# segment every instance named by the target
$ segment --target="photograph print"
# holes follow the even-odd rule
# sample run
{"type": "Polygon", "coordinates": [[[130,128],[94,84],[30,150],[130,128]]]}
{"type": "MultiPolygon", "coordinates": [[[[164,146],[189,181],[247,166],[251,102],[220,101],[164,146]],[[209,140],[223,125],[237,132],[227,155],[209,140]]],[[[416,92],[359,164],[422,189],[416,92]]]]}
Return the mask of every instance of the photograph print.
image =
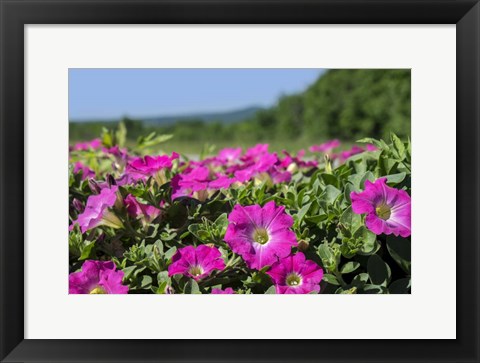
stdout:
{"type": "Polygon", "coordinates": [[[69,294],[411,294],[411,73],[409,69],[91,69],[70,68],[69,73],[69,241],[68,272],[69,294]]]}

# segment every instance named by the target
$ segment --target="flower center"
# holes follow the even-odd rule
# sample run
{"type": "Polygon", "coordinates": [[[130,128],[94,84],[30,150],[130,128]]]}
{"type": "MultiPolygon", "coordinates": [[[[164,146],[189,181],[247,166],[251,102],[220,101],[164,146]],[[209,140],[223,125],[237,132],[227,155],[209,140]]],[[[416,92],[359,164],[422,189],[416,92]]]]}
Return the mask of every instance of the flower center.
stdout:
{"type": "Polygon", "coordinates": [[[386,204],[381,204],[376,207],[376,215],[380,218],[384,220],[388,220],[390,218],[391,214],[391,208],[386,204]]]}
{"type": "Polygon", "coordinates": [[[269,236],[267,230],[264,228],[256,228],[253,233],[253,237],[254,241],[260,244],[266,244],[269,240],[269,236]]]}
{"type": "Polygon", "coordinates": [[[290,273],[286,278],[286,282],[288,286],[298,286],[301,284],[302,280],[301,276],[295,273],[290,273]]]}
{"type": "Polygon", "coordinates": [[[196,266],[191,266],[189,270],[189,274],[195,277],[201,276],[203,272],[203,268],[202,270],[201,266],[195,265],[196,266]]]}
{"type": "Polygon", "coordinates": [[[89,294],[107,294],[105,290],[102,288],[98,286],[97,287],[92,290],[91,290],[89,294]]]}

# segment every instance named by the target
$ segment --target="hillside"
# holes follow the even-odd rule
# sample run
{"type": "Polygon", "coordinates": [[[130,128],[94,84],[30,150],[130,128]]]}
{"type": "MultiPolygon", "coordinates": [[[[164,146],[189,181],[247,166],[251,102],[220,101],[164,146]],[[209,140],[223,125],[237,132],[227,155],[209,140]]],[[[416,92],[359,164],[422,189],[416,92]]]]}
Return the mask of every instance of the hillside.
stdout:
{"type": "Polygon", "coordinates": [[[195,120],[196,121],[202,121],[206,123],[211,122],[219,122],[227,124],[243,121],[252,117],[262,108],[259,107],[250,107],[242,109],[225,112],[199,113],[184,115],[177,115],[149,118],[143,119],[144,124],[150,126],[161,126],[170,125],[178,122],[195,120]]]}
{"type": "MultiPolygon", "coordinates": [[[[206,123],[213,122],[219,122],[227,124],[243,121],[252,117],[261,109],[260,107],[252,106],[245,108],[223,112],[195,113],[190,114],[161,116],[144,118],[137,118],[137,120],[142,121],[145,126],[165,126],[184,121],[190,122],[191,121],[201,121],[206,123]]],[[[70,120],[71,123],[97,123],[106,124],[114,122],[118,122],[118,119],[109,119],[105,120],[70,120]]]]}

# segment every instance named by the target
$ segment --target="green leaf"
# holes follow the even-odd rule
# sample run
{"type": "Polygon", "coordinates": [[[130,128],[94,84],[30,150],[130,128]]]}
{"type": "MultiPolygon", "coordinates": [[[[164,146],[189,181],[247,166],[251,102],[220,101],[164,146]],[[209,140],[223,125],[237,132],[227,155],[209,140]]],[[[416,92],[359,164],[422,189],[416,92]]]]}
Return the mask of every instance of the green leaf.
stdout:
{"type": "Polygon", "coordinates": [[[363,236],[363,244],[359,252],[360,255],[371,255],[377,252],[380,247],[380,245],[377,240],[377,236],[366,228],[362,226],[363,236]]]}
{"type": "Polygon", "coordinates": [[[369,137],[365,138],[364,138],[357,141],[359,143],[368,143],[372,144],[381,149],[386,150],[390,150],[390,147],[386,144],[384,140],[378,140],[371,138],[367,138],[369,137]]]}
{"type": "Polygon", "coordinates": [[[391,140],[394,148],[397,153],[399,158],[402,160],[404,159],[405,155],[405,147],[403,142],[393,133],[391,133],[391,140]]]}
{"type": "Polygon", "coordinates": [[[112,136],[108,130],[104,128],[103,130],[102,141],[103,145],[106,147],[110,147],[114,146],[112,136]]]}
{"type": "Polygon", "coordinates": [[[303,220],[303,219],[310,208],[312,204],[312,201],[301,208],[298,212],[296,216],[297,220],[297,225],[300,226],[300,225],[303,220]]]}
{"type": "Polygon", "coordinates": [[[270,269],[271,266],[269,265],[267,265],[265,266],[258,271],[263,274],[269,269],[270,269]]]}
{"type": "Polygon", "coordinates": [[[148,275],[144,275],[142,278],[140,285],[140,286],[141,289],[145,289],[149,288],[152,284],[152,277],[148,275]]]}
{"type": "Polygon", "coordinates": [[[353,280],[352,281],[352,285],[357,288],[360,289],[364,287],[367,282],[369,277],[367,273],[360,273],[359,275],[355,276],[353,280]]]}
{"type": "Polygon", "coordinates": [[[201,294],[199,287],[196,281],[192,279],[190,279],[185,285],[184,289],[184,293],[187,294],[201,294]]]}
{"type": "Polygon", "coordinates": [[[369,275],[370,279],[374,285],[381,285],[387,282],[388,276],[388,272],[387,267],[385,263],[378,255],[374,254],[368,259],[367,266],[367,271],[369,275]]]}
{"type": "Polygon", "coordinates": [[[334,275],[330,274],[324,274],[323,279],[325,281],[329,283],[329,284],[336,285],[340,285],[337,279],[334,275]]]}
{"type": "Polygon", "coordinates": [[[387,292],[386,287],[373,284],[366,284],[363,288],[363,292],[366,294],[383,294],[387,292]]]}
{"type": "Polygon", "coordinates": [[[137,267],[138,266],[131,266],[127,267],[122,270],[124,273],[124,280],[129,280],[132,275],[134,271],[137,267]]]}
{"type": "Polygon", "coordinates": [[[275,286],[270,286],[265,292],[265,294],[276,294],[276,290],[275,286]]]}
{"type": "Polygon", "coordinates": [[[177,250],[178,249],[174,246],[172,247],[168,250],[165,252],[165,256],[166,260],[170,260],[176,252],[177,250]]]}
{"type": "Polygon", "coordinates": [[[327,185],[324,191],[320,197],[323,197],[329,204],[333,204],[336,199],[341,193],[341,191],[335,187],[331,185],[327,185]]]}
{"type": "Polygon", "coordinates": [[[381,154],[379,158],[379,165],[381,169],[382,174],[387,175],[389,175],[391,171],[396,171],[396,167],[399,163],[386,155],[381,154]]]}
{"type": "Polygon", "coordinates": [[[211,242],[212,238],[209,232],[204,230],[202,224],[192,224],[188,226],[188,231],[193,234],[196,238],[203,242],[207,243],[211,242]]]}
{"type": "Polygon", "coordinates": [[[366,180],[368,180],[372,182],[375,180],[375,177],[371,171],[367,171],[363,176],[361,179],[360,184],[361,189],[365,189],[365,184],[366,180]]]}
{"type": "Polygon", "coordinates": [[[338,186],[338,180],[334,175],[326,173],[322,173],[320,176],[324,183],[324,184],[328,186],[329,185],[336,187],[338,186]]]}
{"type": "Polygon", "coordinates": [[[220,232],[221,234],[225,234],[227,228],[229,223],[228,221],[228,217],[226,213],[222,213],[215,221],[214,223],[217,228],[220,232]]]}
{"type": "Polygon", "coordinates": [[[140,137],[137,141],[138,148],[141,149],[151,147],[165,142],[169,140],[173,137],[173,135],[167,134],[163,135],[159,135],[155,138],[154,139],[155,133],[156,132],[152,132],[151,134],[146,137],[140,137]]]}
{"type": "Polygon", "coordinates": [[[79,260],[85,260],[89,258],[92,252],[92,250],[95,245],[95,241],[86,241],[84,242],[89,242],[84,245],[82,250],[81,255],[79,258],[79,260]]]}
{"type": "Polygon", "coordinates": [[[170,277],[168,275],[168,271],[160,271],[157,276],[157,280],[159,285],[165,282],[168,283],[172,282],[171,281],[170,277]]]}
{"type": "Polygon", "coordinates": [[[349,261],[351,262],[348,262],[342,266],[340,271],[342,274],[346,274],[350,273],[354,271],[360,267],[360,263],[353,261],[349,261]]]}
{"type": "Polygon", "coordinates": [[[121,147],[125,146],[126,138],[127,134],[127,130],[124,123],[122,122],[121,121],[118,125],[118,128],[116,132],[115,133],[116,145],[117,145],[121,147]]]}
{"type": "Polygon", "coordinates": [[[355,286],[349,289],[345,290],[342,288],[337,289],[335,292],[337,294],[357,294],[357,289],[355,286]]]}
{"type": "Polygon", "coordinates": [[[344,197],[347,203],[351,204],[351,200],[350,196],[351,192],[356,191],[357,191],[354,185],[350,183],[348,183],[345,185],[344,192],[344,197]]]}
{"type": "Polygon", "coordinates": [[[356,173],[355,174],[348,176],[348,180],[354,187],[353,191],[354,190],[358,191],[358,190],[362,189],[361,186],[361,182],[364,175],[356,173]]]}
{"type": "Polygon", "coordinates": [[[390,294],[408,294],[411,282],[411,278],[402,278],[391,283],[388,288],[390,294]]]}
{"type": "Polygon", "coordinates": [[[318,214],[320,215],[306,216],[304,220],[315,224],[319,224],[319,223],[324,221],[328,219],[328,216],[325,214],[318,214]]]}
{"type": "Polygon", "coordinates": [[[393,251],[401,258],[406,261],[411,262],[411,243],[410,239],[392,235],[387,235],[387,248],[393,251]]]}
{"type": "Polygon", "coordinates": [[[156,291],[157,294],[165,294],[165,291],[168,283],[166,282],[168,281],[163,281],[159,286],[156,291]]]}
{"type": "Polygon", "coordinates": [[[359,214],[354,213],[351,206],[344,211],[344,212],[340,218],[340,223],[344,226],[350,229],[350,231],[354,231],[358,229],[361,225],[362,224],[361,217],[359,214]]]}
{"type": "Polygon", "coordinates": [[[406,177],[406,173],[404,172],[399,173],[385,176],[387,177],[387,183],[393,184],[397,184],[402,182],[405,178],[406,177]]]}
{"type": "Polygon", "coordinates": [[[335,258],[331,250],[327,244],[322,244],[318,246],[318,254],[321,258],[323,260],[327,260],[335,258]]]}

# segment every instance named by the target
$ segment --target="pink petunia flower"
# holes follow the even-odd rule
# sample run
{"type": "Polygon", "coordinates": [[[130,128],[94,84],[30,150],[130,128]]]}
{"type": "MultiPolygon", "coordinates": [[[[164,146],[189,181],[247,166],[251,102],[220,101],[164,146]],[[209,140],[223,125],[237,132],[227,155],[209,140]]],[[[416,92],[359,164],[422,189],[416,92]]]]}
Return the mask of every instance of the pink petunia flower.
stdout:
{"type": "Polygon", "coordinates": [[[102,147],[102,143],[100,139],[97,138],[90,141],[78,143],[73,146],[73,150],[80,151],[86,151],[90,149],[97,150],[95,149],[99,149],[102,147]]]}
{"type": "Polygon", "coordinates": [[[321,267],[311,260],[306,260],[304,254],[298,251],[295,255],[292,255],[285,258],[272,265],[271,269],[267,273],[273,280],[278,294],[307,294],[314,291],[318,293],[321,290],[319,285],[323,277],[323,271],[321,267]]]}
{"type": "Polygon", "coordinates": [[[233,289],[229,287],[224,290],[217,288],[213,288],[211,292],[211,294],[233,294],[235,293],[233,289]]]}
{"type": "Polygon", "coordinates": [[[322,144],[318,145],[314,145],[309,148],[309,151],[314,152],[328,153],[332,151],[333,149],[339,147],[341,142],[337,139],[333,139],[335,140],[330,140],[322,144]]]}
{"type": "Polygon", "coordinates": [[[306,155],[304,150],[299,151],[296,156],[292,155],[285,150],[281,152],[286,156],[281,162],[279,166],[285,168],[290,172],[296,172],[300,168],[310,168],[319,166],[317,160],[312,160],[306,161],[301,159],[306,155]]]}
{"type": "Polygon", "coordinates": [[[365,151],[362,147],[355,145],[349,150],[343,151],[339,154],[342,161],[344,161],[352,156],[359,154],[365,151]]]}
{"type": "Polygon", "coordinates": [[[225,264],[221,254],[217,248],[204,245],[199,245],[199,247],[189,246],[179,249],[172,258],[172,263],[168,268],[168,273],[170,277],[176,274],[182,274],[191,278],[197,281],[209,275],[214,270],[222,270],[225,268],[225,264]]]}
{"type": "Polygon", "coordinates": [[[69,294],[127,294],[129,289],[128,286],[122,285],[122,280],[125,274],[120,270],[116,271],[116,265],[111,261],[106,261],[86,260],[82,266],[81,271],[69,274],[69,294]]]}
{"type": "Polygon", "coordinates": [[[407,237],[411,235],[411,199],[406,191],[397,189],[390,187],[386,184],[386,178],[379,178],[373,183],[368,180],[365,183],[365,190],[362,192],[351,192],[350,196],[352,201],[352,211],[358,214],[367,214],[365,221],[367,228],[378,235],[383,234],[393,234],[397,236],[407,237]]]}
{"type": "Polygon", "coordinates": [[[173,160],[180,158],[177,153],[173,152],[171,156],[165,155],[157,156],[153,157],[149,156],[141,157],[136,158],[127,164],[126,168],[126,172],[135,180],[145,180],[152,176],[159,185],[164,185],[167,181],[165,173],[165,170],[172,168],[173,164],[172,165],[173,160]]]}
{"type": "Polygon", "coordinates": [[[273,201],[266,203],[263,208],[258,205],[246,206],[236,205],[228,217],[229,223],[224,239],[233,251],[241,256],[250,268],[261,270],[265,266],[274,264],[278,259],[283,258],[289,255],[292,247],[297,245],[296,237],[294,232],[289,229],[293,224],[293,218],[285,213],[283,206],[276,207],[275,203],[273,201]]]}
{"type": "Polygon", "coordinates": [[[349,158],[355,155],[362,153],[366,151],[377,151],[378,149],[377,147],[371,144],[366,144],[366,145],[365,149],[357,145],[354,145],[350,150],[346,150],[339,153],[339,154],[333,155],[331,156],[332,160],[337,158],[342,162],[346,161],[349,158]]]}
{"type": "Polygon", "coordinates": [[[242,160],[246,160],[258,157],[258,156],[263,154],[268,153],[269,144],[258,144],[248,149],[247,150],[245,154],[242,158],[242,160]]]}
{"type": "Polygon", "coordinates": [[[121,207],[122,202],[120,199],[117,185],[110,188],[102,188],[99,195],[92,195],[88,197],[86,206],[83,213],[79,214],[77,220],[73,222],[72,227],[76,224],[80,226],[82,233],[84,233],[89,230],[98,226],[105,225],[114,228],[119,228],[123,227],[123,223],[112,210],[115,206],[121,207]]]}
{"type": "Polygon", "coordinates": [[[231,184],[235,182],[236,178],[230,178],[224,175],[219,174],[212,180],[210,175],[211,173],[207,167],[201,166],[184,171],[182,174],[177,174],[172,180],[171,184],[173,193],[172,194],[173,199],[184,196],[187,196],[195,198],[201,201],[204,201],[213,194],[214,191],[220,189],[225,189],[229,188],[231,184]]]}
{"type": "Polygon", "coordinates": [[[272,168],[273,168],[278,161],[277,155],[266,152],[259,155],[245,163],[243,168],[235,172],[235,177],[238,181],[243,182],[247,181],[258,174],[268,172],[272,168]]]}
{"type": "Polygon", "coordinates": [[[130,216],[136,218],[140,218],[146,223],[150,223],[156,218],[160,215],[161,211],[157,208],[150,205],[144,204],[139,202],[133,195],[129,194],[125,199],[125,205],[130,216]]]}
{"type": "Polygon", "coordinates": [[[217,160],[222,162],[229,163],[233,162],[239,159],[241,155],[242,151],[242,148],[225,148],[221,150],[220,150],[218,154],[217,160]]]}
{"type": "Polygon", "coordinates": [[[74,163],[74,168],[73,172],[76,173],[82,172],[82,179],[92,178],[95,176],[95,172],[87,166],[82,163],[83,162],[78,161],[74,163]]]}

